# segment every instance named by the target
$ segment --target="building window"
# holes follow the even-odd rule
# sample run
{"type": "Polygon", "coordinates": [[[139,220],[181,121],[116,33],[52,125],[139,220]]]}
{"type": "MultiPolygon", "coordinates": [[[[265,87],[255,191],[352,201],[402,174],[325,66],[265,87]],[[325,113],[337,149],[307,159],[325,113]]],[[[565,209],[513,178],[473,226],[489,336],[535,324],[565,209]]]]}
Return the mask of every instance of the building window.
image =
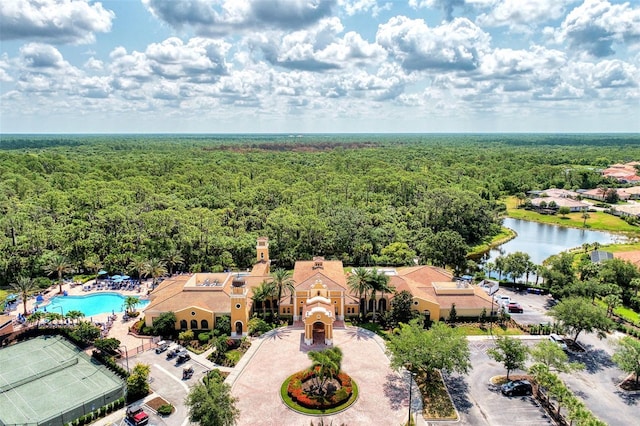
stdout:
{"type": "Polygon", "coordinates": [[[419,303],[416,299],[413,303],[413,304],[417,306],[419,303]]]}
{"type": "Polygon", "coordinates": [[[191,313],[192,316],[195,316],[196,314],[195,310],[194,312],[193,310],[191,313]]]}
{"type": "Polygon", "coordinates": [[[198,328],[198,324],[197,320],[193,319],[190,322],[190,328],[192,329],[196,329],[198,328]]]}
{"type": "Polygon", "coordinates": [[[187,321],[185,320],[180,320],[180,329],[184,330],[187,329],[187,321]]]}
{"type": "Polygon", "coordinates": [[[206,320],[201,320],[201,329],[207,329],[209,328],[208,321],[206,320]]]}
{"type": "Polygon", "coordinates": [[[240,305],[239,303],[235,305],[236,310],[237,309],[240,309],[241,307],[241,303],[240,305]]]}

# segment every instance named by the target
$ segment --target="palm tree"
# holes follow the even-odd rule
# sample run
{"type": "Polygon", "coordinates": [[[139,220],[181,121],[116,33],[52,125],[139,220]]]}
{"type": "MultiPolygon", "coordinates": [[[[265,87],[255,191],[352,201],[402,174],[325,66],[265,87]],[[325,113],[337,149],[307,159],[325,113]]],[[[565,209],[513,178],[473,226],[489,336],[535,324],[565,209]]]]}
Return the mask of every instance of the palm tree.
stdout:
{"type": "Polygon", "coordinates": [[[147,261],[140,257],[135,257],[129,262],[128,269],[131,272],[135,272],[138,276],[138,280],[141,285],[142,278],[147,275],[147,267],[148,261],[147,261]]]}
{"type": "Polygon", "coordinates": [[[379,272],[376,268],[369,274],[369,286],[371,290],[371,296],[374,302],[373,305],[373,320],[375,323],[376,319],[377,307],[376,292],[381,292],[381,298],[384,298],[384,294],[393,292],[395,289],[389,286],[390,277],[382,272],[379,272]]]}
{"type": "Polygon", "coordinates": [[[590,217],[589,213],[587,211],[583,211],[581,216],[583,219],[583,227],[586,227],[586,222],[590,217]]]}
{"type": "Polygon", "coordinates": [[[97,274],[99,270],[103,267],[103,264],[102,264],[97,256],[91,256],[87,258],[86,258],[83,263],[84,267],[90,271],[95,275],[96,275],[96,280],[98,275],[97,274]]]}
{"type": "Polygon", "coordinates": [[[14,283],[10,283],[10,285],[15,291],[19,293],[23,301],[24,315],[28,314],[27,313],[27,300],[31,292],[32,292],[38,288],[34,280],[29,277],[19,276],[14,283]]]}
{"type": "Polygon", "coordinates": [[[39,327],[39,322],[47,315],[42,311],[34,311],[27,319],[27,321],[31,323],[35,322],[37,327],[38,325],[39,327]]]}
{"type": "Polygon", "coordinates": [[[366,315],[366,295],[370,288],[370,281],[369,281],[371,273],[369,269],[362,267],[353,268],[352,274],[348,278],[348,285],[351,292],[358,295],[361,309],[360,312],[362,320],[366,315]]]}
{"type": "Polygon", "coordinates": [[[58,312],[47,312],[45,315],[45,319],[47,320],[49,324],[53,323],[53,321],[59,322],[60,320],[64,319],[64,315],[58,312]]]}
{"type": "Polygon", "coordinates": [[[84,313],[78,310],[71,310],[67,312],[66,317],[71,320],[74,321],[79,319],[85,317],[84,313]]]}
{"type": "Polygon", "coordinates": [[[166,264],[168,268],[169,275],[172,276],[175,266],[184,264],[184,259],[181,254],[179,250],[173,249],[167,253],[165,259],[166,264]]]}
{"type": "Polygon", "coordinates": [[[138,297],[132,296],[127,296],[124,301],[125,311],[127,314],[131,314],[135,312],[135,307],[140,303],[140,299],[138,297]]]}
{"type": "Polygon", "coordinates": [[[295,289],[294,285],[295,285],[291,272],[286,270],[282,268],[276,268],[271,274],[272,281],[271,282],[275,290],[274,290],[277,296],[277,303],[276,318],[279,318],[279,308],[281,297],[285,294],[293,295],[295,289]]]}
{"type": "Polygon", "coordinates": [[[166,263],[156,258],[152,258],[146,263],[144,271],[145,275],[151,275],[153,280],[152,284],[152,288],[155,288],[157,284],[157,279],[163,275],[167,273],[166,263]]]}
{"type": "Polygon", "coordinates": [[[266,316],[266,300],[273,298],[275,294],[275,287],[272,282],[267,282],[265,279],[259,286],[254,288],[253,291],[252,299],[256,304],[261,303],[263,311],[263,320],[266,316]]]}
{"type": "Polygon", "coordinates": [[[342,351],[338,346],[321,351],[309,351],[308,356],[312,363],[311,369],[315,371],[316,390],[319,395],[323,395],[325,392],[325,386],[328,380],[337,376],[341,372],[342,351]]]}
{"type": "Polygon", "coordinates": [[[57,275],[59,287],[59,293],[62,293],[62,276],[66,273],[71,272],[72,266],[66,257],[55,253],[52,257],[50,257],[44,267],[45,272],[49,275],[56,273],[57,275]]]}

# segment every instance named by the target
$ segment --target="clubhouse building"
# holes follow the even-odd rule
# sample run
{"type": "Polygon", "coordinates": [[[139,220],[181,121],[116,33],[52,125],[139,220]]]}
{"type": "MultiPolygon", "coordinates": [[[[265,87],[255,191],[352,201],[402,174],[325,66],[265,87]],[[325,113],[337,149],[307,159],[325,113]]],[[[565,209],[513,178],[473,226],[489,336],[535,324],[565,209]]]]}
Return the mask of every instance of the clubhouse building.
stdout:
{"type": "MultiPolygon", "coordinates": [[[[212,330],[218,317],[227,316],[231,318],[232,337],[240,338],[247,335],[249,318],[254,314],[277,309],[281,317],[293,319],[294,325],[304,328],[304,344],[323,343],[331,346],[333,339],[333,327],[343,327],[345,318],[358,316],[364,305],[349,289],[347,282],[350,273],[346,272],[341,261],[317,257],[309,261],[296,261],[292,275],[295,291],[291,294],[285,294],[279,302],[276,297],[254,303],[253,292],[260,284],[271,280],[268,238],[262,237],[257,239],[256,252],[256,263],[249,272],[199,273],[188,275],[178,275],[165,280],[150,294],[150,302],[144,310],[146,325],[150,326],[161,313],[172,312],[176,315],[176,330],[212,330]]],[[[458,316],[479,316],[484,308],[488,314],[492,308],[491,299],[484,290],[465,281],[455,281],[450,273],[440,268],[423,265],[396,269],[388,268],[379,270],[390,277],[389,285],[399,292],[406,290],[413,295],[413,308],[430,320],[447,319],[454,304],[458,316]]],[[[385,312],[389,309],[393,294],[377,294],[375,299],[367,299],[367,311],[385,312]]]]}

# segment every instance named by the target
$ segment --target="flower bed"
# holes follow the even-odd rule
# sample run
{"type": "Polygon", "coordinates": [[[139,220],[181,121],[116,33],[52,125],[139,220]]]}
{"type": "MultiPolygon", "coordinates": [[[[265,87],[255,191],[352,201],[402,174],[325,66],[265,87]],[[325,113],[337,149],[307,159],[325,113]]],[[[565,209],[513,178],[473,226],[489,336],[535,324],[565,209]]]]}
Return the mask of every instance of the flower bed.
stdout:
{"type": "Polygon", "coordinates": [[[311,409],[330,409],[338,407],[346,403],[353,395],[353,385],[351,377],[344,373],[341,373],[333,379],[339,386],[334,392],[323,394],[325,395],[315,395],[309,392],[306,384],[311,380],[316,378],[316,370],[304,370],[291,376],[287,388],[287,394],[294,402],[303,407],[311,409]]]}

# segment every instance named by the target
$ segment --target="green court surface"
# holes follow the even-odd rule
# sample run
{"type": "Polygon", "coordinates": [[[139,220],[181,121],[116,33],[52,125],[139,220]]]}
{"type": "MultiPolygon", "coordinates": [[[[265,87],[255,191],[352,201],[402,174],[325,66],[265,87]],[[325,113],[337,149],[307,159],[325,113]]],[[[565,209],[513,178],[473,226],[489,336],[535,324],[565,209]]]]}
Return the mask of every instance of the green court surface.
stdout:
{"type": "Polygon", "coordinates": [[[112,402],[124,395],[124,381],[60,336],[42,336],[1,349],[0,350],[0,424],[8,425],[27,424],[50,425],[67,423],[104,405],[112,402]]]}

